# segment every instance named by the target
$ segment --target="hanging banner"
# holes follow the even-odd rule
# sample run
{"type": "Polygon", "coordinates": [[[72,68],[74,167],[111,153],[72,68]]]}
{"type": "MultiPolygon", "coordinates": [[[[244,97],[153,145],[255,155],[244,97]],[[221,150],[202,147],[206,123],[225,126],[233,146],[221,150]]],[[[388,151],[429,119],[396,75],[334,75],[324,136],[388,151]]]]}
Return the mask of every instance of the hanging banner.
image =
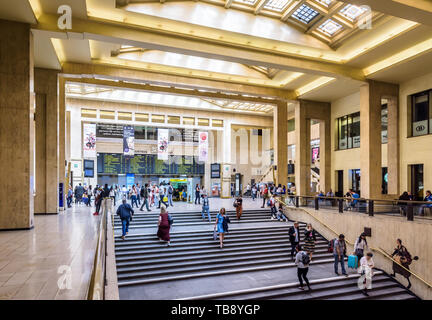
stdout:
{"type": "Polygon", "coordinates": [[[123,152],[125,156],[134,156],[134,127],[132,126],[123,126],[123,152]]]}
{"type": "Polygon", "coordinates": [[[199,135],[199,159],[197,159],[201,162],[207,162],[208,160],[208,132],[201,132],[200,130],[199,135]]]}
{"type": "Polygon", "coordinates": [[[83,154],[84,158],[96,157],[96,124],[93,124],[85,123],[83,127],[83,134],[84,138],[83,147],[83,154]]]}
{"type": "Polygon", "coordinates": [[[168,140],[169,130],[167,129],[162,129],[158,128],[158,159],[161,160],[168,160],[168,140]]]}

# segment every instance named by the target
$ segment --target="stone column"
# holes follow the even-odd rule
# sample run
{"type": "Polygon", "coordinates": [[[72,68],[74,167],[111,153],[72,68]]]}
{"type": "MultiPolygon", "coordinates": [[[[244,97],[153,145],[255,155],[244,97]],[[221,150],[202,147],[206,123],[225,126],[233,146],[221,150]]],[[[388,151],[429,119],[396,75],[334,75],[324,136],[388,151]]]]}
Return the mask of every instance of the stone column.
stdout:
{"type": "Polygon", "coordinates": [[[30,29],[30,25],[11,21],[0,20],[0,182],[0,194],[2,198],[0,202],[0,230],[15,229],[29,229],[33,227],[34,213],[34,141],[35,137],[34,126],[33,62],[33,39],[30,29]]]}
{"type": "MultiPolygon", "coordinates": [[[[365,198],[382,198],[382,193],[381,187],[382,181],[382,159],[381,151],[382,147],[381,140],[381,114],[382,98],[398,97],[399,89],[397,85],[368,80],[366,84],[362,85],[360,89],[360,129],[361,137],[360,150],[361,154],[360,158],[361,178],[361,196],[365,198]]],[[[394,136],[394,127],[393,132],[389,133],[390,150],[389,154],[395,154],[393,143],[397,143],[394,136]],[[393,137],[390,143],[390,133],[393,137]]],[[[391,121],[394,126],[394,110],[392,114],[393,119],[391,121]]],[[[393,105],[389,108],[395,109],[394,103],[390,103],[393,105]]],[[[395,164],[391,164],[392,168],[395,164]]],[[[396,170],[392,169],[393,173],[396,170]]]]}
{"type": "Polygon", "coordinates": [[[66,159],[66,109],[65,86],[65,82],[64,78],[59,76],[58,79],[58,95],[59,117],[59,136],[58,134],[59,142],[59,154],[58,152],[59,176],[58,183],[56,187],[58,188],[60,183],[64,184],[63,185],[63,206],[59,206],[59,210],[65,210],[66,206],[66,195],[68,187],[66,184],[66,167],[65,163],[66,159]]]}
{"type": "Polygon", "coordinates": [[[220,144],[223,151],[222,154],[222,161],[221,184],[221,188],[222,192],[221,194],[221,198],[227,198],[231,197],[231,189],[230,191],[231,183],[231,142],[232,138],[231,129],[231,121],[227,120],[224,120],[224,128],[222,138],[222,140],[220,144]]]}
{"type": "Polygon", "coordinates": [[[325,194],[329,191],[331,187],[331,138],[330,111],[328,120],[319,120],[320,138],[320,188],[325,194]]]}
{"type": "Polygon", "coordinates": [[[58,122],[57,75],[58,71],[52,70],[35,68],[36,115],[36,161],[37,169],[36,174],[37,188],[35,198],[35,214],[49,214],[58,213],[58,122]]]}
{"type": "Polygon", "coordinates": [[[274,140],[274,162],[277,167],[276,174],[276,185],[280,184],[287,186],[288,178],[288,140],[287,123],[288,119],[287,102],[279,101],[274,110],[273,116],[274,140]]]}
{"type": "Polygon", "coordinates": [[[388,99],[388,135],[387,150],[388,184],[388,194],[395,195],[400,195],[399,185],[400,187],[399,172],[399,128],[398,97],[392,97],[388,99]]]}
{"type": "Polygon", "coordinates": [[[310,195],[311,171],[311,156],[310,139],[311,123],[310,118],[307,118],[307,106],[301,101],[295,101],[295,133],[296,137],[295,150],[295,182],[297,195],[310,195]]]}

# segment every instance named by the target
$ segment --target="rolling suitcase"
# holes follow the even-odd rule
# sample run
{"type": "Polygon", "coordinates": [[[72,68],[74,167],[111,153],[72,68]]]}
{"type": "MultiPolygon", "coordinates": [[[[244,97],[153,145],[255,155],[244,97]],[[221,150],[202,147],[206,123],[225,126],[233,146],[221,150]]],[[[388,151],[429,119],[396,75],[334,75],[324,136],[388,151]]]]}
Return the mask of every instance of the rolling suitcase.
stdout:
{"type": "Polygon", "coordinates": [[[355,255],[352,255],[348,256],[348,268],[352,268],[354,269],[358,268],[358,257],[355,255]]]}

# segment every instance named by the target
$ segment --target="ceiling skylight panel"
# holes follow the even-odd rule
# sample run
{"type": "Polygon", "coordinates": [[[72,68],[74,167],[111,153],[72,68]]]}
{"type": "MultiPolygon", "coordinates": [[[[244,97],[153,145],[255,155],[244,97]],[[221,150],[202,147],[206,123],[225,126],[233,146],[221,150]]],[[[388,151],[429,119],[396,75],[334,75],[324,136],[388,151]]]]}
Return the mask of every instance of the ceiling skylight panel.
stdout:
{"type": "Polygon", "coordinates": [[[368,10],[367,9],[365,6],[358,6],[350,4],[349,4],[339,11],[340,14],[346,17],[352,21],[353,21],[368,10]]]}
{"type": "Polygon", "coordinates": [[[252,6],[256,4],[255,3],[259,0],[234,0],[234,2],[243,3],[243,4],[252,5],[252,6]]]}
{"type": "Polygon", "coordinates": [[[329,19],[323,23],[318,29],[319,30],[325,34],[329,36],[332,36],[342,29],[342,25],[338,24],[338,23],[331,19],[329,19]]]}
{"type": "Polygon", "coordinates": [[[331,3],[335,0],[316,0],[317,2],[327,7],[329,7],[331,3]]]}
{"type": "Polygon", "coordinates": [[[291,1],[292,0],[269,0],[265,6],[263,7],[266,9],[277,11],[281,12],[291,1]]]}
{"type": "Polygon", "coordinates": [[[319,15],[319,13],[308,6],[304,4],[303,3],[291,16],[302,22],[306,24],[307,24],[311,21],[317,16],[319,15]]]}

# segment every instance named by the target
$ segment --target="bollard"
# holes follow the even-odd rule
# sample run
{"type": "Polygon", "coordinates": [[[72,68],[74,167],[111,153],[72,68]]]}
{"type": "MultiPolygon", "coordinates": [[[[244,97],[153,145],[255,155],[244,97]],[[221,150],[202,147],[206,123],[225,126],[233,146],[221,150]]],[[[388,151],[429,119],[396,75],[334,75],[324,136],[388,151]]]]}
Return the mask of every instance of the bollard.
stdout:
{"type": "Polygon", "coordinates": [[[315,206],[315,210],[319,210],[319,198],[317,197],[314,198],[315,206]]]}
{"type": "Polygon", "coordinates": [[[414,214],[413,205],[410,203],[408,203],[407,210],[407,220],[410,221],[414,221],[414,216],[413,212],[414,214]]]}
{"type": "Polygon", "coordinates": [[[368,212],[369,216],[374,216],[374,202],[373,200],[369,200],[368,208],[368,212]]]}

